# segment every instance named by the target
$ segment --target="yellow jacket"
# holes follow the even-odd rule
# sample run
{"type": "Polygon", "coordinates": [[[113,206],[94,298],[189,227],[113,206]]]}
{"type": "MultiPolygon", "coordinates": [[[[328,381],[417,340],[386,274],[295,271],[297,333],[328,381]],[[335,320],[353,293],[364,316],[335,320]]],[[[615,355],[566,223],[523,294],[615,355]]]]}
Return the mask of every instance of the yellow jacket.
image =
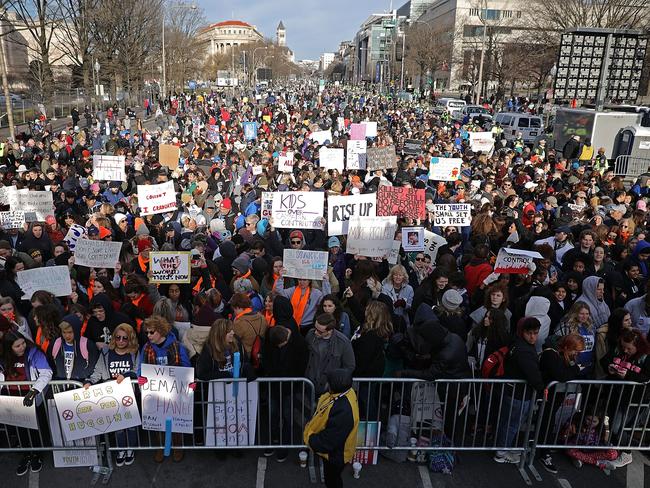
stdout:
{"type": "Polygon", "coordinates": [[[594,148],[592,145],[588,146],[585,144],[582,148],[581,152],[578,159],[581,161],[590,161],[593,159],[594,153],[594,148]]]}
{"type": "MultiPolygon", "coordinates": [[[[323,432],[326,428],[332,412],[333,408],[340,412],[342,409],[346,409],[346,406],[339,402],[348,402],[350,406],[353,419],[353,425],[345,440],[343,451],[343,459],[344,463],[348,463],[352,461],[356,450],[357,442],[357,435],[359,420],[358,401],[354,390],[351,388],[345,392],[335,395],[329,392],[322,395],[319,399],[316,410],[312,418],[305,427],[303,438],[306,445],[311,446],[309,441],[311,436],[323,432]]],[[[325,459],[329,460],[330,453],[318,452],[316,453],[325,459]]],[[[331,446],[331,451],[338,450],[338,446],[331,446]]],[[[333,429],[340,426],[333,426],[331,423],[329,427],[333,429]]]]}

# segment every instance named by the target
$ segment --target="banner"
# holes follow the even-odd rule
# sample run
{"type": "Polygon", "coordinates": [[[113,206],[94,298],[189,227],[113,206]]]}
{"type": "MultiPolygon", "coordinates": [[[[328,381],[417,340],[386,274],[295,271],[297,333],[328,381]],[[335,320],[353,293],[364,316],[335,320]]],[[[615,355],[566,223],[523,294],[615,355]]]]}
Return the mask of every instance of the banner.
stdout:
{"type": "Polygon", "coordinates": [[[165,432],[165,422],[168,417],[172,419],[172,432],[193,434],[194,391],[188,386],[194,382],[194,368],[163,366],[147,364],[141,364],[141,374],[149,380],[140,387],[142,398],[142,426],[144,430],[165,432]]]}
{"type": "Polygon", "coordinates": [[[323,145],[327,143],[331,143],[333,140],[332,134],[330,129],[327,130],[312,132],[311,137],[310,135],[311,140],[316,142],[320,145],[323,145]]]}
{"type": "Polygon", "coordinates": [[[15,211],[32,212],[36,213],[36,220],[44,222],[47,216],[54,215],[53,193],[49,191],[36,191],[25,189],[20,189],[14,194],[10,194],[10,208],[15,211]]]}
{"type": "Polygon", "coordinates": [[[457,226],[462,227],[471,225],[472,218],[471,213],[471,204],[434,204],[434,226],[444,227],[449,226],[457,226]]]}
{"type": "Polygon", "coordinates": [[[177,208],[176,201],[176,193],[173,181],[169,181],[165,183],[154,185],[137,185],[138,207],[139,205],[141,215],[151,215],[169,212],[173,212],[177,208]]]}
{"type": "Polygon", "coordinates": [[[95,240],[81,238],[76,241],[76,245],[74,250],[75,264],[81,266],[97,268],[106,268],[113,269],[118,262],[122,246],[122,242],[95,240]]]}
{"type": "Polygon", "coordinates": [[[0,212],[0,228],[7,230],[12,229],[18,229],[22,228],[25,222],[25,211],[6,211],[4,212],[0,212]]]}
{"type": "Polygon", "coordinates": [[[159,160],[160,164],[166,166],[173,171],[175,169],[178,167],[180,160],[180,147],[172,144],[159,144],[159,160]]]}
{"type": "Polygon", "coordinates": [[[220,138],[219,133],[219,127],[220,126],[216,125],[207,124],[206,127],[206,140],[210,143],[214,143],[212,144],[218,143],[220,138]]]}
{"type": "Polygon", "coordinates": [[[370,122],[371,121],[366,121],[361,123],[361,124],[365,126],[365,137],[368,138],[373,138],[377,136],[377,123],[376,121],[370,122]]]}
{"type": "Polygon", "coordinates": [[[83,236],[85,236],[87,232],[86,228],[84,226],[77,224],[72,224],[63,240],[63,242],[67,243],[70,251],[75,252],[77,240],[83,236]]]}
{"type": "Polygon", "coordinates": [[[425,198],[425,190],[403,187],[398,187],[380,186],[378,191],[377,202],[377,216],[395,216],[416,219],[422,219],[426,218],[425,198]]]}
{"type": "Polygon", "coordinates": [[[341,172],[344,170],[344,149],[340,148],[333,148],[321,147],[319,151],[319,167],[326,169],[335,169],[341,172]]]}
{"type": "Polygon", "coordinates": [[[261,205],[261,219],[270,219],[272,215],[272,209],[274,192],[262,192],[261,205]]]}
{"type": "Polygon", "coordinates": [[[471,150],[475,152],[481,151],[482,152],[488,153],[493,150],[494,144],[494,139],[491,132],[468,132],[469,136],[470,146],[471,150]]]}
{"type": "Polygon", "coordinates": [[[285,269],[283,277],[316,280],[323,280],[323,276],[327,273],[328,259],[328,252],[324,251],[314,251],[294,249],[284,249],[283,260],[283,266],[285,269]]]}
{"type": "Polygon", "coordinates": [[[64,450],[55,450],[52,452],[53,456],[54,467],[59,468],[94,466],[98,464],[98,459],[96,445],[96,437],[91,437],[71,442],[66,442],[63,437],[62,429],[58,416],[54,399],[47,399],[48,422],[53,446],[70,446],[70,449],[64,450]],[[92,447],[92,449],[80,449],[83,447],[92,447]]]}
{"type": "Polygon", "coordinates": [[[381,170],[392,168],[397,168],[397,161],[396,157],[395,146],[391,145],[386,147],[372,147],[367,149],[366,154],[366,168],[368,171],[381,170]]]}
{"type": "Polygon", "coordinates": [[[210,382],[208,391],[209,395],[205,439],[205,446],[234,446],[255,445],[256,434],[258,398],[258,382],[238,382],[237,387],[237,393],[234,392],[234,383],[218,382],[210,382]]]}
{"type": "Polygon", "coordinates": [[[81,388],[53,394],[64,438],[68,442],[93,436],[122,430],[126,428],[139,426],[141,423],[135,396],[131,383],[128,379],[119,384],[115,380],[91,386],[87,389],[81,388]]]}
{"type": "Polygon", "coordinates": [[[361,170],[366,168],[366,153],[367,143],[365,139],[361,140],[347,140],[346,159],[346,168],[349,170],[357,169],[361,170]]]}
{"type": "Polygon", "coordinates": [[[352,123],[350,126],[350,140],[361,140],[365,141],[366,135],[366,126],[363,124],[358,124],[352,123]]]}
{"type": "Polygon", "coordinates": [[[257,131],[258,133],[257,122],[252,121],[254,122],[244,122],[243,124],[244,134],[245,140],[250,141],[248,140],[253,140],[257,139],[257,131]]]}
{"type": "Polygon", "coordinates": [[[14,396],[0,395],[0,425],[4,424],[19,427],[38,430],[39,426],[37,420],[35,403],[30,407],[23,406],[23,396],[14,396]]]}
{"type": "Polygon", "coordinates": [[[328,204],[328,236],[346,235],[348,232],[348,222],[351,216],[372,217],[376,216],[376,201],[377,197],[376,193],[363,194],[346,196],[328,196],[327,200],[328,204]]]}
{"type": "Polygon", "coordinates": [[[274,195],[272,205],[272,225],[276,228],[303,229],[323,229],[323,225],[324,193],[320,192],[278,192],[274,195]]]}
{"type": "Polygon", "coordinates": [[[403,153],[409,155],[420,155],[422,152],[422,141],[414,139],[406,139],[404,142],[403,153]]]}
{"type": "Polygon", "coordinates": [[[534,259],[542,259],[543,257],[539,252],[508,248],[501,248],[497,256],[494,271],[495,273],[518,274],[528,274],[530,270],[530,266],[533,262],[534,259]]]}
{"type": "Polygon", "coordinates": [[[190,283],[191,279],[190,252],[159,251],[161,252],[150,252],[150,264],[151,276],[149,280],[150,283],[190,283]]]}
{"type": "Polygon", "coordinates": [[[462,158],[443,158],[433,157],[430,162],[429,175],[429,180],[442,181],[455,181],[459,179],[462,162],[462,158]]]}
{"type": "Polygon", "coordinates": [[[293,168],[294,162],[294,153],[291,151],[283,151],[279,153],[278,162],[278,171],[290,173],[293,172],[294,166],[293,168]]]}
{"type": "Polygon", "coordinates": [[[349,221],[346,253],[359,255],[369,257],[387,257],[391,254],[393,247],[393,243],[397,226],[395,216],[379,217],[366,217],[352,216],[349,221]]]}
{"type": "Polygon", "coordinates": [[[425,254],[430,255],[432,263],[435,263],[439,249],[442,246],[448,244],[445,238],[439,235],[425,229],[424,234],[424,243],[425,245],[424,250],[425,254]]]}
{"type": "Polygon", "coordinates": [[[110,181],[126,181],[125,163],[126,157],[124,156],[100,155],[95,155],[93,158],[93,176],[95,180],[110,181]]]}
{"type": "Polygon", "coordinates": [[[424,227],[404,227],[401,229],[402,241],[402,246],[406,252],[417,252],[424,251],[424,227]]]}
{"type": "Polygon", "coordinates": [[[31,299],[33,293],[39,290],[43,290],[48,291],[58,297],[68,296],[72,293],[69,269],[65,264],[60,266],[50,266],[21,271],[17,272],[17,282],[24,294],[22,298],[25,300],[31,299]]]}

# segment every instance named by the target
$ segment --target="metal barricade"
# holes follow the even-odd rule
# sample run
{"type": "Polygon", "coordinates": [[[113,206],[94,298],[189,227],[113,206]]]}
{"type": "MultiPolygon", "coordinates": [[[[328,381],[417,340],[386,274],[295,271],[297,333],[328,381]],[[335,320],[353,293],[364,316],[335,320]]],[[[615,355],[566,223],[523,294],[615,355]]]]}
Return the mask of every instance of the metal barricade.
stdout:
{"type": "Polygon", "coordinates": [[[630,156],[631,155],[621,155],[616,158],[614,165],[614,172],[616,176],[622,176],[627,178],[634,179],[643,173],[648,172],[650,168],[650,159],[630,156]]]}

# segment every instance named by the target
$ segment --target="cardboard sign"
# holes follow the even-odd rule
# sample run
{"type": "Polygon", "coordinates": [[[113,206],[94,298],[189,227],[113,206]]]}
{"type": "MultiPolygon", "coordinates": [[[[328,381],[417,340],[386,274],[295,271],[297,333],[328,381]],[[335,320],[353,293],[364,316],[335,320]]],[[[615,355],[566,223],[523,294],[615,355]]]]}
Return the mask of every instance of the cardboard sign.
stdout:
{"type": "Polygon", "coordinates": [[[375,121],[371,122],[370,121],[366,121],[361,124],[365,126],[365,137],[368,138],[373,138],[377,136],[377,122],[375,121]]]}
{"type": "Polygon", "coordinates": [[[257,122],[252,121],[254,122],[244,122],[243,124],[244,134],[245,140],[250,141],[248,140],[253,140],[257,139],[257,131],[258,133],[257,122]]]}
{"type": "Polygon", "coordinates": [[[486,153],[491,152],[494,146],[494,139],[491,132],[469,132],[470,147],[472,151],[476,152],[480,151],[486,153]]]}
{"type": "Polygon", "coordinates": [[[354,123],[350,125],[350,140],[365,140],[366,136],[366,126],[363,124],[356,124],[354,123]]]}
{"type": "Polygon", "coordinates": [[[457,226],[462,227],[471,225],[472,218],[471,213],[471,204],[435,204],[434,217],[434,226],[444,227],[449,226],[457,226]]]}
{"type": "Polygon", "coordinates": [[[350,254],[356,254],[368,257],[380,257],[389,256],[393,248],[393,243],[397,226],[395,216],[379,217],[366,217],[352,216],[349,221],[349,225],[346,252],[350,254]]]}
{"type": "Polygon", "coordinates": [[[22,298],[25,300],[31,299],[33,293],[39,290],[43,290],[48,291],[58,297],[69,296],[72,292],[70,280],[69,268],[65,265],[59,266],[50,266],[21,271],[17,272],[17,282],[24,294],[22,298]]]}
{"type": "Polygon", "coordinates": [[[420,155],[422,152],[422,141],[414,139],[407,139],[404,141],[403,152],[404,154],[413,155],[420,155]]]}
{"type": "Polygon", "coordinates": [[[219,142],[219,126],[217,125],[207,124],[206,127],[206,140],[210,143],[214,144],[219,142]]]}
{"type": "Polygon", "coordinates": [[[126,428],[139,426],[141,422],[134,392],[130,382],[126,380],[119,384],[115,380],[90,386],[87,390],[82,388],[53,394],[64,438],[68,442],[111,432],[122,430],[126,428]]]}
{"type": "Polygon", "coordinates": [[[425,198],[425,190],[403,187],[396,187],[380,186],[378,191],[377,202],[377,216],[395,216],[416,219],[423,219],[426,217],[425,198]]]}
{"type": "Polygon", "coordinates": [[[276,228],[303,229],[323,229],[324,192],[279,192],[274,195],[272,205],[272,225],[276,228]]]}
{"type": "Polygon", "coordinates": [[[397,168],[397,164],[395,146],[392,145],[387,147],[372,147],[367,149],[366,154],[366,168],[368,171],[381,170],[392,168],[397,168]]]}
{"type": "MultiPolygon", "coordinates": [[[[358,426],[357,435],[357,447],[374,447],[380,445],[380,441],[381,421],[360,421],[358,426]]],[[[352,463],[353,462],[358,462],[363,465],[376,465],[379,458],[379,450],[361,449],[356,450],[352,463]]]]}
{"type": "Polygon", "coordinates": [[[25,223],[25,211],[7,211],[5,212],[0,212],[0,227],[5,230],[14,229],[18,229],[22,228],[25,223]]]}
{"type": "Polygon", "coordinates": [[[346,156],[346,168],[350,170],[356,169],[360,170],[366,168],[366,155],[367,143],[365,139],[361,140],[351,140],[347,141],[346,156]]]}
{"type": "Polygon", "coordinates": [[[52,452],[54,465],[57,468],[78,467],[93,466],[98,464],[98,460],[95,436],[70,442],[64,440],[61,426],[55,404],[54,399],[47,399],[48,421],[53,446],[70,446],[72,449],[60,450],[55,450],[52,452]]]}
{"type": "Polygon", "coordinates": [[[166,166],[170,169],[173,170],[177,168],[179,164],[180,158],[180,147],[172,144],[159,144],[159,160],[160,164],[166,166]]]}
{"type": "Polygon", "coordinates": [[[439,249],[442,246],[447,244],[446,239],[439,235],[425,229],[424,234],[424,252],[431,257],[432,263],[435,263],[439,249]]]}
{"type": "Polygon", "coordinates": [[[49,191],[36,191],[25,189],[20,189],[14,194],[10,196],[10,206],[11,210],[27,212],[35,212],[37,221],[44,222],[47,216],[54,215],[53,193],[49,191]]]}
{"type": "Polygon", "coordinates": [[[285,271],[283,276],[292,278],[316,280],[323,280],[323,276],[327,273],[328,259],[328,252],[324,251],[315,251],[291,249],[284,249],[283,260],[283,264],[285,271]]]}
{"type": "Polygon", "coordinates": [[[328,130],[312,132],[310,138],[314,141],[318,143],[319,145],[323,145],[329,143],[333,141],[331,130],[328,130]]]}
{"type": "Polygon", "coordinates": [[[352,216],[371,217],[376,216],[376,193],[363,194],[346,196],[328,196],[328,236],[346,235],[348,232],[348,224],[349,220],[352,216]]]}
{"type": "Polygon", "coordinates": [[[424,251],[424,227],[405,227],[401,229],[402,237],[402,246],[406,252],[415,252],[424,251]]]}
{"type": "Polygon", "coordinates": [[[210,382],[208,394],[209,395],[205,439],[206,446],[237,446],[254,445],[256,438],[257,413],[259,392],[257,382],[238,382],[235,394],[234,383],[218,382],[210,382]]]}
{"type": "Polygon", "coordinates": [[[27,407],[23,405],[23,396],[14,396],[0,395],[0,424],[10,425],[25,428],[39,430],[36,413],[36,406],[27,407]]]}
{"type": "Polygon", "coordinates": [[[122,247],[122,242],[104,241],[81,238],[76,241],[76,246],[74,251],[75,259],[75,264],[81,266],[97,268],[106,268],[113,269],[119,261],[119,257],[122,247]]]}
{"type": "Polygon", "coordinates": [[[274,192],[262,192],[261,205],[261,219],[270,219],[272,215],[272,208],[273,202],[274,192]]]}
{"type": "Polygon", "coordinates": [[[344,149],[340,148],[332,148],[322,147],[319,151],[319,167],[326,169],[335,169],[341,172],[344,170],[344,149]]]}
{"type": "Polygon", "coordinates": [[[177,208],[176,201],[176,194],[173,181],[155,185],[137,185],[138,204],[141,215],[151,215],[169,212],[173,212],[177,208]]]}
{"type": "Polygon", "coordinates": [[[279,153],[278,162],[278,170],[281,172],[285,172],[289,173],[293,172],[294,166],[294,153],[291,151],[284,151],[279,153]]]}
{"type": "Polygon", "coordinates": [[[497,256],[494,271],[495,273],[518,274],[528,274],[530,270],[530,266],[533,262],[534,259],[542,259],[542,255],[537,252],[508,248],[501,248],[497,256]]]}
{"type": "Polygon", "coordinates": [[[165,432],[165,422],[168,417],[172,419],[172,432],[193,434],[194,391],[188,386],[194,382],[194,368],[163,366],[147,364],[141,364],[141,374],[149,380],[140,387],[142,398],[142,426],[144,430],[165,432]]]}
{"type": "Polygon", "coordinates": [[[150,283],[190,283],[191,279],[190,252],[159,251],[161,252],[150,252],[150,268],[152,275],[149,280],[150,283]]]}
{"type": "Polygon", "coordinates": [[[71,252],[75,252],[77,240],[83,236],[85,236],[87,232],[86,228],[84,226],[77,224],[72,224],[67,233],[63,241],[67,243],[69,248],[71,252]]]}
{"type": "Polygon", "coordinates": [[[96,155],[93,158],[93,176],[96,180],[107,181],[119,181],[124,182],[128,179],[126,177],[125,164],[126,156],[96,155]]]}
{"type": "Polygon", "coordinates": [[[462,158],[441,158],[433,157],[430,162],[429,175],[429,180],[442,181],[455,181],[459,179],[462,162],[462,158]]]}

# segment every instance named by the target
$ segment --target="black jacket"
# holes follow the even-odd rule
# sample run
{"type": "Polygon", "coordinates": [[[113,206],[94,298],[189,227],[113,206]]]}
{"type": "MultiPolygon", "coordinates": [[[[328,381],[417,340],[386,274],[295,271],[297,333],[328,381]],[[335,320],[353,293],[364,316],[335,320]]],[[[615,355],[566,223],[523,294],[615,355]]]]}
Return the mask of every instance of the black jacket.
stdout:
{"type": "Polygon", "coordinates": [[[355,356],[355,362],[356,366],[353,377],[368,377],[373,378],[382,377],[385,369],[385,341],[378,336],[374,331],[370,331],[360,335],[360,336],[352,341],[352,345],[355,356]]]}
{"type": "Polygon", "coordinates": [[[123,323],[134,326],[132,320],[123,313],[115,311],[111,301],[107,294],[103,293],[99,293],[93,297],[89,306],[90,312],[96,308],[102,307],[105,312],[105,319],[101,323],[96,317],[92,316],[88,319],[88,323],[86,332],[86,336],[93,342],[102,342],[107,344],[110,342],[111,336],[116,327],[123,323]]]}
{"type": "Polygon", "coordinates": [[[341,396],[331,407],[325,429],[309,437],[309,446],[315,452],[329,454],[329,463],[338,466],[344,466],[344,450],[346,441],[348,436],[354,427],[354,416],[352,408],[346,396],[341,396]]]}
{"type": "Polygon", "coordinates": [[[291,329],[291,335],[287,344],[281,348],[272,346],[268,340],[269,334],[266,334],[265,342],[263,351],[262,362],[264,376],[271,377],[304,377],[307,366],[309,355],[308,348],[305,339],[299,331],[291,329]]]}
{"type": "MultiPolygon", "coordinates": [[[[505,378],[514,379],[527,380],[528,386],[539,392],[543,391],[545,386],[540,369],[537,353],[534,345],[527,343],[523,338],[517,337],[511,347],[510,352],[506,360],[505,369],[505,378]]],[[[517,385],[512,391],[512,397],[519,399],[530,399],[534,392],[529,388],[524,389],[522,385],[517,385]]]]}

